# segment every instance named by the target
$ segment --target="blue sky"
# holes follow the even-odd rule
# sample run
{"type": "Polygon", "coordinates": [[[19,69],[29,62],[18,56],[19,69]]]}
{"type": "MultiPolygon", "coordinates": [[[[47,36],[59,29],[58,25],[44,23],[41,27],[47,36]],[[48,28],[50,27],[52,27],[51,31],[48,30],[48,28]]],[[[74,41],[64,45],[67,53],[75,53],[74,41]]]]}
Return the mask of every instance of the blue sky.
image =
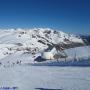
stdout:
{"type": "Polygon", "coordinates": [[[90,33],[90,0],[0,0],[0,28],[25,28],[42,27],[46,27],[58,29],[65,31],[63,32],[78,33],[90,33]]]}

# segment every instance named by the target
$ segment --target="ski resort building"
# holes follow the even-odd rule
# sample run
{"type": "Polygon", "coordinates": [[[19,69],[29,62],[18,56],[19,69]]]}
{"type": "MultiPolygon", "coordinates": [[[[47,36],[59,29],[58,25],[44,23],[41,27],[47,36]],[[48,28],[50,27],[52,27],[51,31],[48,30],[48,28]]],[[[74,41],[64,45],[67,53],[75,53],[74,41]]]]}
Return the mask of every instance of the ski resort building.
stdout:
{"type": "Polygon", "coordinates": [[[49,60],[50,60],[54,59],[54,56],[57,51],[56,52],[56,48],[52,48],[51,50],[49,49],[44,51],[41,56],[42,56],[42,58],[49,60]]]}

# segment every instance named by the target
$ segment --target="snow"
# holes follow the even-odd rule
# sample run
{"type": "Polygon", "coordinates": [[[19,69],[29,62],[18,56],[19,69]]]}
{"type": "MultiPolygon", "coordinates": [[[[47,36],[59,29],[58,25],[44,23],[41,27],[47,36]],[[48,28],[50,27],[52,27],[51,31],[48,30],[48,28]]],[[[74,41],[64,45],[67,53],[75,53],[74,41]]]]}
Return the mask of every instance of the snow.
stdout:
{"type": "Polygon", "coordinates": [[[6,68],[0,68],[0,88],[1,86],[6,87],[4,86],[13,87],[18,87],[18,90],[42,90],[46,89],[44,90],[50,89],[55,90],[53,89],[57,90],[55,89],[59,90],[57,89],[66,90],[89,90],[90,88],[90,67],[61,67],[53,66],[55,67],[45,66],[21,66],[23,65],[19,66],[6,68]],[[38,89],[38,88],[42,88],[43,89],[38,89]]]}
{"type": "Polygon", "coordinates": [[[58,66],[56,65],[60,66],[64,66],[68,65],[66,66],[70,65],[73,66],[74,65],[74,61],[73,63],[75,56],[76,53],[76,57],[79,62],[75,62],[75,65],[89,66],[90,64],[90,59],[89,61],[90,57],[90,46],[83,46],[85,47],[81,47],[73,48],[65,50],[65,52],[68,56],[66,59],[67,62],[64,61],[66,60],[62,58],[61,60],[60,58],[58,63],[57,60],[49,60],[42,62],[38,63],[40,62],[34,62],[34,59],[39,56],[41,56],[41,53],[36,53],[38,54],[33,55],[30,53],[29,53],[22,51],[14,51],[16,50],[12,51],[9,51],[8,50],[4,48],[3,52],[0,53],[1,57],[0,58],[1,58],[0,62],[2,63],[2,66],[10,67],[11,66],[17,65],[17,62],[21,62],[21,64],[27,64],[36,65],[51,66],[58,66]],[[81,61],[82,59],[82,63],[81,61]],[[8,55],[7,53],[8,52],[8,55]],[[82,64],[79,64],[80,63],[82,64]]]}
{"type": "MultiPolygon", "coordinates": [[[[64,41],[65,38],[69,39],[71,41],[79,43],[83,43],[82,39],[77,37],[74,35],[70,35],[65,33],[61,31],[56,31],[49,28],[39,28],[29,29],[25,29],[17,28],[19,29],[14,29],[0,30],[0,61],[3,65],[7,66],[10,62],[10,67],[12,64],[16,64],[19,60],[20,61],[23,63],[34,63],[34,59],[41,53],[46,49],[48,48],[48,45],[46,44],[52,44],[50,43],[57,44],[61,42],[66,43],[68,43],[64,41]],[[33,56],[32,53],[34,52],[31,52],[35,49],[37,50],[33,56]],[[38,42],[38,40],[40,40],[45,43],[45,44],[38,42]],[[30,49],[32,51],[27,51],[26,48],[30,49]],[[19,46],[18,43],[22,45],[23,46],[19,46]]],[[[81,47],[69,49],[65,50],[65,51],[68,56],[67,60],[73,60],[75,56],[75,52],[77,54],[77,58],[89,58],[90,56],[90,46],[85,46],[87,47],[81,47]]],[[[54,53],[55,53],[55,50],[50,51],[54,53]]],[[[64,61],[64,59],[60,59],[60,61],[64,61]]],[[[50,61],[49,61],[47,62],[52,62],[50,61]]]]}
{"type": "Polygon", "coordinates": [[[36,40],[40,39],[37,37],[37,35],[49,40],[51,42],[55,43],[56,44],[60,42],[64,42],[64,38],[66,38],[70,39],[70,41],[76,42],[83,43],[82,39],[77,37],[76,36],[67,34],[61,31],[55,31],[58,33],[55,34],[53,29],[45,28],[39,28],[35,29],[27,29],[29,30],[23,29],[17,29],[13,30],[15,29],[11,30],[13,29],[7,30],[0,30],[0,41],[1,39],[0,43],[11,43],[20,42],[25,43],[25,42],[30,40],[31,41],[33,42],[33,38],[30,36],[34,35],[35,36],[35,40],[36,40]],[[48,34],[46,33],[45,35],[45,31],[49,31],[52,32],[48,34]],[[47,34],[48,37],[44,36],[47,34]],[[20,35],[22,37],[17,37],[20,35]]]}
{"type": "Polygon", "coordinates": [[[90,46],[85,46],[81,47],[78,47],[65,50],[66,54],[67,54],[69,59],[71,58],[71,59],[75,58],[75,54],[76,54],[76,58],[90,58],[90,46]]]}
{"type": "MultiPolygon", "coordinates": [[[[66,38],[70,41],[83,44],[84,43],[81,38],[75,37],[77,36],[67,34],[61,31],[55,31],[49,28],[41,28],[27,29],[23,29],[19,28],[17,29],[10,29],[0,30],[0,88],[3,87],[17,87],[18,89],[19,90],[59,90],[89,90],[90,86],[90,60],[90,46],[76,47],[77,48],[66,49],[65,52],[68,56],[67,61],[69,61],[69,60],[73,61],[76,54],[76,58],[80,59],[81,60],[85,59],[83,64],[87,65],[88,63],[89,65],[86,67],[72,67],[68,66],[64,59],[60,59],[58,63],[57,60],[50,60],[42,62],[35,62],[34,59],[39,56],[40,56],[43,51],[48,48],[48,45],[46,44],[52,44],[50,43],[57,44],[62,42],[67,44],[68,43],[63,40],[66,38]],[[38,40],[40,40],[44,42],[45,44],[38,42],[38,40]],[[34,55],[33,53],[34,53],[34,49],[38,49],[37,50],[34,55]],[[67,66],[65,67],[60,67],[60,65],[63,66],[67,66]],[[28,48],[29,50],[29,51],[25,49],[28,48]],[[59,62],[62,61],[64,62],[59,62]],[[87,60],[88,58],[88,62],[87,60]],[[86,59],[86,63],[85,61],[86,59]]],[[[53,48],[52,53],[55,53],[55,51],[53,48]]],[[[72,65],[71,61],[69,65],[73,66],[73,63],[72,65]]],[[[78,63],[79,62],[75,63],[78,64],[78,63]]]]}

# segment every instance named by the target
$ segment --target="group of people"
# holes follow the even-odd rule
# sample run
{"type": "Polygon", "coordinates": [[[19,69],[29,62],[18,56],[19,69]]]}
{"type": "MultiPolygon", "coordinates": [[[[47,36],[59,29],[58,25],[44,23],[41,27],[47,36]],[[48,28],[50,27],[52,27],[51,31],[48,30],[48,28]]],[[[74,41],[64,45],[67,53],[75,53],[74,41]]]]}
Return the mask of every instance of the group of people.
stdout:
{"type": "Polygon", "coordinates": [[[20,60],[18,60],[15,62],[10,63],[10,61],[7,62],[6,65],[1,62],[0,61],[0,66],[7,67],[13,66],[19,64],[17,65],[21,65],[22,61],[20,60]]]}

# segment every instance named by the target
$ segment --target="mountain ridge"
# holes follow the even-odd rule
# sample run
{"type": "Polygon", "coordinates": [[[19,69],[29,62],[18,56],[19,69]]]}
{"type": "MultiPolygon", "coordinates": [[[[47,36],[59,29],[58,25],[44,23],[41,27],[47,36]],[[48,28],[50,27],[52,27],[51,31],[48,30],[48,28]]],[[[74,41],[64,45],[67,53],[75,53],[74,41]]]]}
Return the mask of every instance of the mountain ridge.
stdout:
{"type": "Polygon", "coordinates": [[[44,53],[47,48],[49,50],[55,47],[56,49],[61,50],[61,49],[66,50],[72,48],[84,46],[86,46],[86,44],[80,36],[77,36],[72,34],[68,34],[61,31],[55,30],[48,28],[36,28],[32,29],[12,29],[0,30],[0,61],[5,61],[5,64],[7,60],[7,64],[11,59],[11,61],[16,63],[18,60],[16,59],[21,59],[18,61],[22,60],[20,61],[25,60],[23,61],[27,62],[27,59],[30,63],[30,59],[33,63],[33,59],[39,56],[43,51],[44,53]],[[15,58],[14,62],[12,59],[12,58],[15,58]]]}

